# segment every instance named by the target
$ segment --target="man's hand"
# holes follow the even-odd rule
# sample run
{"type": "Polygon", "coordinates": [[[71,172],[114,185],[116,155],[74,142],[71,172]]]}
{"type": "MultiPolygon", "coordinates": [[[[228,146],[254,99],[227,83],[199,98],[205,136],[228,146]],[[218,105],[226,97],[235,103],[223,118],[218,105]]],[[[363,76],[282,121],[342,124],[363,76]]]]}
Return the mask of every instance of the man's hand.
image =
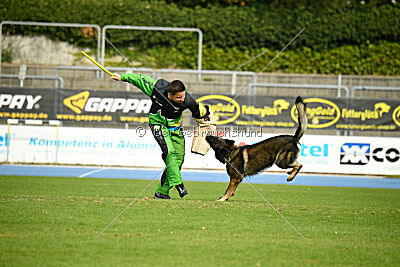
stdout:
{"type": "Polygon", "coordinates": [[[121,75],[117,73],[113,73],[113,76],[112,74],[111,79],[116,80],[121,80],[121,75]]]}

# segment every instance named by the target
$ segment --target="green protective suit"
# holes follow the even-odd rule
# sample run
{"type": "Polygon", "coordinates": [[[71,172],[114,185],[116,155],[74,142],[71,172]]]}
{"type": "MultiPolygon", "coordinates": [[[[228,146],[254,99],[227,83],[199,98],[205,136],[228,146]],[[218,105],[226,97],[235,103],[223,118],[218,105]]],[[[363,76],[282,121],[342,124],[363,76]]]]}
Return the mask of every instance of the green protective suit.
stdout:
{"type": "Polygon", "coordinates": [[[176,103],[168,99],[167,87],[169,82],[163,79],[155,80],[146,75],[130,73],[125,73],[121,75],[121,80],[133,84],[152,99],[152,105],[149,114],[149,125],[154,137],[161,149],[162,153],[162,157],[167,167],[164,171],[158,186],[156,192],[169,196],[169,191],[172,187],[182,183],[181,168],[184,160],[185,150],[185,146],[184,137],[181,129],[183,118],[182,112],[187,109],[191,110],[193,118],[200,118],[200,112],[199,105],[189,93],[185,92],[185,99],[183,103],[176,103]]]}

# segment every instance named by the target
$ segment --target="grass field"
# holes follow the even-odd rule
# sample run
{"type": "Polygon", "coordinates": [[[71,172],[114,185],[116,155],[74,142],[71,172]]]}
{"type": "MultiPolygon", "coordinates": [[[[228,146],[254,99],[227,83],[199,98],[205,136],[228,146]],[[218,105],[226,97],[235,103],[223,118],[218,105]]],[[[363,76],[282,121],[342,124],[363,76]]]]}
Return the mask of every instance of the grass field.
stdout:
{"type": "Polygon", "coordinates": [[[300,237],[248,184],[240,185],[236,195],[227,203],[214,202],[226,190],[226,184],[218,183],[186,182],[190,194],[181,201],[175,191],[170,195],[176,200],[169,201],[152,199],[156,181],[95,241],[96,236],[150,181],[146,180],[55,178],[2,176],[0,180],[0,266],[69,266],[73,265],[98,266],[153,266],[158,264],[168,266],[218,266],[341,265],[398,266],[400,262],[400,190],[339,188],[275,185],[254,185],[307,239],[300,237]]]}

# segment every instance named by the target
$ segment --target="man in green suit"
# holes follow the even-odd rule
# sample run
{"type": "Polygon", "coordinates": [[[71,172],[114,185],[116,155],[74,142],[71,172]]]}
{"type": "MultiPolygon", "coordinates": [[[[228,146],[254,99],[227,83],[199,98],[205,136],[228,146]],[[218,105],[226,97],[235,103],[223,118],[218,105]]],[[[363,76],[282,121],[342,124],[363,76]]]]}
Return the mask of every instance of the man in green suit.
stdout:
{"type": "Polygon", "coordinates": [[[184,137],[181,129],[183,120],[182,112],[187,109],[191,110],[193,118],[200,119],[208,117],[209,113],[208,108],[196,102],[194,98],[187,92],[184,84],[180,80],[175,80],[171,82],[161,79],[155,80],[148,76],[143,74],[127,73],[120,74],[114,73],[111,79],[127,82],[132,84],[149,96],[152,101],[152,105],[149,114],[149,125],[153,135],[160,147],[162,152],[162,157],[166,165],[166,168],[163,173],[161,179],[154,196],[155,199],[171,199],[169,195],[169,191],[174,185],[182,199],[188,193],[182,181],[181,168],[184,160],[185,150],[185,146],[184,137]]]}

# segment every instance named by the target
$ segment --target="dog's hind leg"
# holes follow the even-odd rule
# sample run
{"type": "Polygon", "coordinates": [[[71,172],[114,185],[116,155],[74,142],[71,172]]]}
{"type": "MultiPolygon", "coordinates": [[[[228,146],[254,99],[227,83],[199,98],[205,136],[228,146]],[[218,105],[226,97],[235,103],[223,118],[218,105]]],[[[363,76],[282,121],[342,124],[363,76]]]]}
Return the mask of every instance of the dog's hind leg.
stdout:
{"type": "Polygon", "coordinates": [[[227,189],[224,196],[218,199],[218,201],[226,201],[233,195],[241,181],[241,179],[240,179],[235,178],[231,179],[227,189]]]}
{"type": "Polygon", "coordinates": [[[292,181],[295,177],[302,167],[302,165],[297,162],[297,159],[299,152],[296,148],[297,147],[292,147],[292,151],[284,151],[278,154],[275,162],[277,166],[283,169],[289,168],[292,167],[291,171],[286,172],[290,175],[287,179],[288,182],[292,181]]]}
{"type": "Polygon", "coordinates": [[[289,177],[287,179],[288,182],[293,180],[302,167],[302,165],[298,163],[296,163],[296,164],[293,168],[293,169],[287,172],[289,175],[289,177]]]}
{"type": "MultiPolygon", "coordinates": [[[[224,195],[228,192],[228,188],[227,188],[224,194],[224,195]]],[[[234,193],[232,193],[231,197],[234,196],[234,193]]]]}
{"type": "Polygon", "coordinates": [[[242,179],[238,180],[238,181],[236,185],[233,190],[232,195],[231,193],[231,197],[234,196],[239,184],[241,183],[243,179],[242,179]]]}

